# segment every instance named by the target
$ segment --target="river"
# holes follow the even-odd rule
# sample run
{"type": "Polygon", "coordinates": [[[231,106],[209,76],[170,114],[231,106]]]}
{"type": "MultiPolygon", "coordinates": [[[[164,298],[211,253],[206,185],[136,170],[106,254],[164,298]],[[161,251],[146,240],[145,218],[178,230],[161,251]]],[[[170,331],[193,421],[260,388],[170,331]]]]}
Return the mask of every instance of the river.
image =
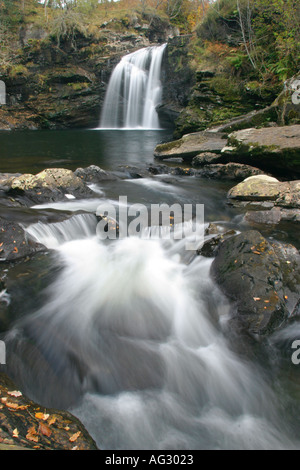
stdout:
{"type": "MultiPolygon", "coordinates": [[[[89,130],[85,131],[37,131],[0,134],[0,172],[37,172],[45,168],[62,167],[73,170],[93,164],[112,172],[120,179],[102,182],[95,187],[95,198],[53,203],[18,211],[8,208],[0,198],[0,211],[26,226],[29,234],[50,248],[47,252],[3,269],[8,286],[10,321],[2,336],[7,346],[7,371],[29,397],[44,406],[69,410],[81,420],[101,449],[182,449],[300,449],[298,416],[299,410],[299,371],[292,363],[285,343],[300,329],[297,323],[292,331],[288,328],[261,344],[240,336],[229,328],[230,305],[210,277],[211,258],[205,258],[185,249],[185,240],[147,239],[143,237],[132,237],[104,242],[97,239],[95,213],[100,202],[109,201],[118,206],[119,196],[126,196],[129,204],[204,204],[205,223],[214,222],[240,231],[241,212],[226,204],[226,192],[233,184],[181,176],[159,175],[155,177],[133,178],[132,171],[141,172],[154,162],[153,151],[156,144],[171,137],[170,131],[127,131],[89,130]],[[49,224],[40,221],[40,215],[50,211],[54,214],[73,212],[74,216],[62,222],[49,224]]],[[[289,240],[289,234],[279,231],[270,235],[289,240]]]]}

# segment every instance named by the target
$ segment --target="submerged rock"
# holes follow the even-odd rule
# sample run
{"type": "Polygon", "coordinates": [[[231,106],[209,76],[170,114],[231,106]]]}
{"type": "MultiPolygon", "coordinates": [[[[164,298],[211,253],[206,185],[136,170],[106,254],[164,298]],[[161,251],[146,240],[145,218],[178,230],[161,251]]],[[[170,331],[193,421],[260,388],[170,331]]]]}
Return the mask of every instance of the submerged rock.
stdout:
{"type": "Polygon", "coordinates": [[[257,231],[250,230],[230,238],[221,243],[211,267],[212,276],[225,294],[234,302],[235,311],[233,320],[254,335],[265,335],[271,333],[283,324],[294,311],[300,295],[300,256],[295,247],[278,244],[272,244],[257,231]]]}

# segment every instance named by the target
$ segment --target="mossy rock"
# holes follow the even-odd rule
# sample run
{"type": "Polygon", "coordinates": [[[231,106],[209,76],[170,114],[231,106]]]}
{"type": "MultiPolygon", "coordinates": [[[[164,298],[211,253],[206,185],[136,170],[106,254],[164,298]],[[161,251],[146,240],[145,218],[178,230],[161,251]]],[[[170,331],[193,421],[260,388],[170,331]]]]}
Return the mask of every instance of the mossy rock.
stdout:
{"type": "Polygon", "coordinates": [[[233,302],[232,321],[246,330],[254,336],[267,336],[284,324],[295,308],[300,293],[299,286],[296,286],[297,280],[293,277],[293,283],[290,279],[291,272],[286,272],[285,264],[296,262],[296,272],[300,271],[299,254],[295,260],[296,248],[285,255],[280,246],[275,247],[257,231],[250,230],[230,238],[221,243],[211,267],[211,274],[222,290],[233,302]],[[294,296],[292,304],[288,304],[287,300],[292,291],[294,296]]]}

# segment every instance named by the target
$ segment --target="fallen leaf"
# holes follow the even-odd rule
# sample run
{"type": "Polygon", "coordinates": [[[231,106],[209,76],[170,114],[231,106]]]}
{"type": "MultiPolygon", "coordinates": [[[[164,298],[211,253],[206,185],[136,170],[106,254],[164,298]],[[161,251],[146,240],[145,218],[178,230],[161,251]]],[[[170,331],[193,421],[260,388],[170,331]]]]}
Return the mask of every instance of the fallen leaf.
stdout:
{"type": "Polygon", "coordinates": [[[56,421],[56,416],[55,418],[54,416],[50,418],[48,422],[49,425],[51,425],[55,423],[56,421]]]}
{"type": "Polygon", "coordinates": [[[40,422],[39,427],[39,432],[44,435],[48,437],[50,437],[52,433],[52,432],[49,426],[46,424],[42,422],[40,422]]]}
{"type": "Polygon", "coordinates": [[[253,297],[254,301],[258,301],[262,299],[258,297],[253,297]]]}
{"type": "Polygon", "coordinates": [[[19,405],[16,403],[11,402],[7,402],[5,403],[8,408],[15,409],[15,410],[19,408],[19,405]]]}
{"type": "Polygon", "coordinates": [[[16,427],[13,431],[13,437],[15,438],[19,437],[19,432],[17,428],[16,427]]]}
{"type": "Polygon", "coordinates": [[[16,247],[14,247],[13,251],[14,253],[18,253],[18,248],[16,247]]]}
{"type": "Polygon", "coordinates": [[[22,392],[18,391],[7,391],[8,395],[15,397],[19,397],[22,396],[22,392]]]}
{"type": "Polygon", "coordinates": [[[5,401],[6,402],[4,402],[7,407],[11,410],[23,410],[27,409],[30,405],[18,405],[17,403],[5,401]]]}
{"type": "Polygon", "coordinates": [[[72,435],[69,439],[70,442],[73,442],[77,440],[81,433],[79,430],[78,432],[72,435]]]}
{"type": "Polygon", "coordinates": [[[45,414],[41,412],[39,412],[35,414],[35,417],[38,419],[44,420],[44,421],[48,419],[50,415],[49,414],[45,414]]]}
{"type": "Polygon", "coordinates": [[[26,435],[26,439],[27,439],[34,442],[38,442],[38,438],[39,439],[36,431],[34,427],[31,427],[28,431],[26,435]]]}

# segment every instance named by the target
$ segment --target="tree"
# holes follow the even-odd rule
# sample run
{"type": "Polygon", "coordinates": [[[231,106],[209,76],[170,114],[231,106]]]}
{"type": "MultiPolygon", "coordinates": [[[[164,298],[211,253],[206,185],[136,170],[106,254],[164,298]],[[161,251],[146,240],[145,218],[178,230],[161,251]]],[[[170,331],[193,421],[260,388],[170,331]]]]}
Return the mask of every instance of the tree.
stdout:
{"type": "Polygon", "coordinates": [[[241,0],[237,0],[237,8],[239,24],[240,25],[243,42],[247,55],[252,66],[255,70],[257,67],[256,60],[255,55],[256,57],[256,50],[254,44],[253,32],[252,25],[252,7],[249,0],[244,5],[243,12],[241,8],[240,1],[241,0]]]}

